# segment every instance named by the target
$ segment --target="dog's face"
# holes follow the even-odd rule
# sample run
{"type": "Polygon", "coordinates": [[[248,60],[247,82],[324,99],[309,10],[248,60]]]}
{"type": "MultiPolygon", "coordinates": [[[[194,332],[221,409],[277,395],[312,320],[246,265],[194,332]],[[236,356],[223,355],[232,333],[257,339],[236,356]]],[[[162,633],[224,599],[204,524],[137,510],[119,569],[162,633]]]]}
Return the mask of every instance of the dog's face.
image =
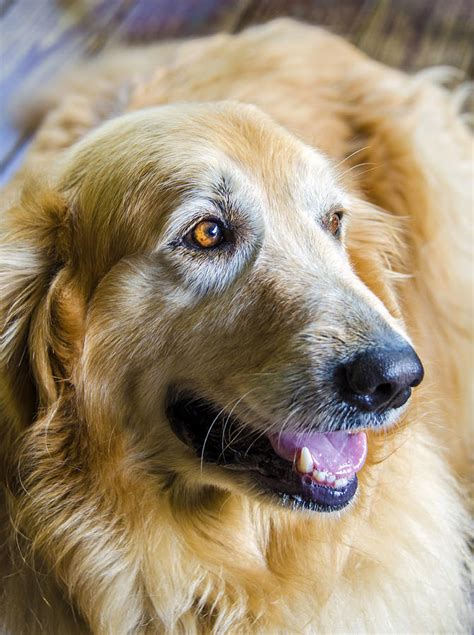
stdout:
{"type": "Polygon", "coordinates": [[[353,272],[344,244],[346,224],[350,222],[352,198],[344,192],[330,163],[251,107],[232,104],[163,107],[128,115],[105,125],[72,149],[58,181],[69,206],[67,279],[85,316],[70,375],[84,418],[98,428],[106,446],[119,434],[131,439],[156,472],[194,492],[205,486],[242,491],[249,495],[319,511],[341,510],[353,498],[367,449],[365,429],[391,425],[401,415],[413,387],[422,380],[422,368],[399,323],[353,272]]]}

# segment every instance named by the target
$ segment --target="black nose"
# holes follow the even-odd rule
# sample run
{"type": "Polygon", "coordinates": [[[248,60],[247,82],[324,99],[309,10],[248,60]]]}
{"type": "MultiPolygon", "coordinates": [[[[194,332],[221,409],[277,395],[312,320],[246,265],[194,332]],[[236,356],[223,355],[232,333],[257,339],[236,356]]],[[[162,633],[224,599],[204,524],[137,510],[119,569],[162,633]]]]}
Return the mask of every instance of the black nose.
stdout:
{"type": "Polygon", "coordinates": [[[359,354],[348,363],[343,366],[339,374],[340,379],[339,383],[343,399],[347,402],[366,411],[382,411],[402,406],[409,399],[412,387],[416,386],[422,381],[424,374],[423,366],[416,353],[410,345],[404,343],[401,345],[370,349],[359,354]]]}

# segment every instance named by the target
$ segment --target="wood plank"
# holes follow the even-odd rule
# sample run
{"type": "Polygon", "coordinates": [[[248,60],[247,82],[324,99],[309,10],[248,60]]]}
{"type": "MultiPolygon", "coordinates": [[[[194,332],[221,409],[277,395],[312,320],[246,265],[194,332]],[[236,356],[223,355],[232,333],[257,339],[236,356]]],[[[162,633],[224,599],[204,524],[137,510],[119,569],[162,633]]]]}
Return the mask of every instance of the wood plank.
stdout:
{"type": "Polygon", "coordinates": [[[392,2],[385,0],[299,0],[252,0],[241,18],[238,28],[242,29],[251,24],[259,23],[281,15],[287,15],[325,27],[346,37],[372,57],[388,65],[411,71],[435,65],[451,65],[463,70],[471,77],[474,73],[473,59],[474,5],[471,0],[399,0],[392,2]]]}
{"type": "Polygon", "coordinates": [[[221,30],[232,31],[282,15],[287,15],[326,27],[348,38],[374,58],[390,65],[410,71],[432,65],[451,65],[473,74],[474,3],[470,0],[400,0],[393,2],[386,0],[234,0],[0,0],[0,101],[3,107],[0,111],[0,183],[8,179],[18,164],[27,146],[28,133],[15,128],[11,112],[16,110],[15,100],[34,99],[36,89],[50,82],[59,71],[83,58],[93,56],[111,41],[140,42],[175,37],[202,35],[221,30]]]}
{"type": "Polygon", "coordinates": [[[124,40],[142,42],[161,39],[206,35],[218,31],[232,31],[241,14],[247,7],[250,0],[162,0],[158,3],[151,4],[150,0],[136,0],[130,12],[124,20],[119,32],[124,40]]]}

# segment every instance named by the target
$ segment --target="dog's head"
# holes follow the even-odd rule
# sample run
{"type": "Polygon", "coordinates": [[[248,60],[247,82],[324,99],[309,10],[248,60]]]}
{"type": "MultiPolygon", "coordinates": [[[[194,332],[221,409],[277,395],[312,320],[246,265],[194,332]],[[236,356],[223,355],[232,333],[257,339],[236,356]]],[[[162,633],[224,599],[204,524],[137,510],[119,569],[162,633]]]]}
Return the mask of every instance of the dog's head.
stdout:
{"type": "Polygon", "coordinates": [[[367,450],[366,429],[391,426],[404,411],[412,389],[422,380],[423,369],[404,332],[388,291],[383,303],[356,275],[345,248],[345,233],[357,201],[344,191],[330,162],[250,106],[223,104],[170,106],[133,113],[107,123],[77,144],[65,157],[52,194],[29,189],[19,207],[11,209],[3,262],[5,323],[3,335],[4,407],[20,426],[66,399],[88,440],[88,451],[106,457],[111,447],[120,442],[132,461],[144,461],[168,488],[178,481],[192,496],[203,486],[231,490],[321,512],[341,509],[354,497],[367,450]]]}

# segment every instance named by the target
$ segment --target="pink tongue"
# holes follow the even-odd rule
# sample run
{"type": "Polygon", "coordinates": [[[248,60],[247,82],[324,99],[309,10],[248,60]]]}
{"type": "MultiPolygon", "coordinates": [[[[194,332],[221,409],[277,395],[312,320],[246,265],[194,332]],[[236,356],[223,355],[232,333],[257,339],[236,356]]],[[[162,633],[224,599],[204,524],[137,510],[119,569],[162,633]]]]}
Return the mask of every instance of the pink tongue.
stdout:
{"type": "Polygon", "coordinates": [[[308,448],[313,457],[316,469],[320,471],[327,471],[340,476],[353,474],[361,469],[365,461],[367,453],[367,438],[364,432],[354,434],[338,431],[340,432],[299,434],[295,433],[285,433],[269,435],[269,439],[276,453],[283,458],[292,461],[296,460],[298,452],[304,446],[308,448]]]}

